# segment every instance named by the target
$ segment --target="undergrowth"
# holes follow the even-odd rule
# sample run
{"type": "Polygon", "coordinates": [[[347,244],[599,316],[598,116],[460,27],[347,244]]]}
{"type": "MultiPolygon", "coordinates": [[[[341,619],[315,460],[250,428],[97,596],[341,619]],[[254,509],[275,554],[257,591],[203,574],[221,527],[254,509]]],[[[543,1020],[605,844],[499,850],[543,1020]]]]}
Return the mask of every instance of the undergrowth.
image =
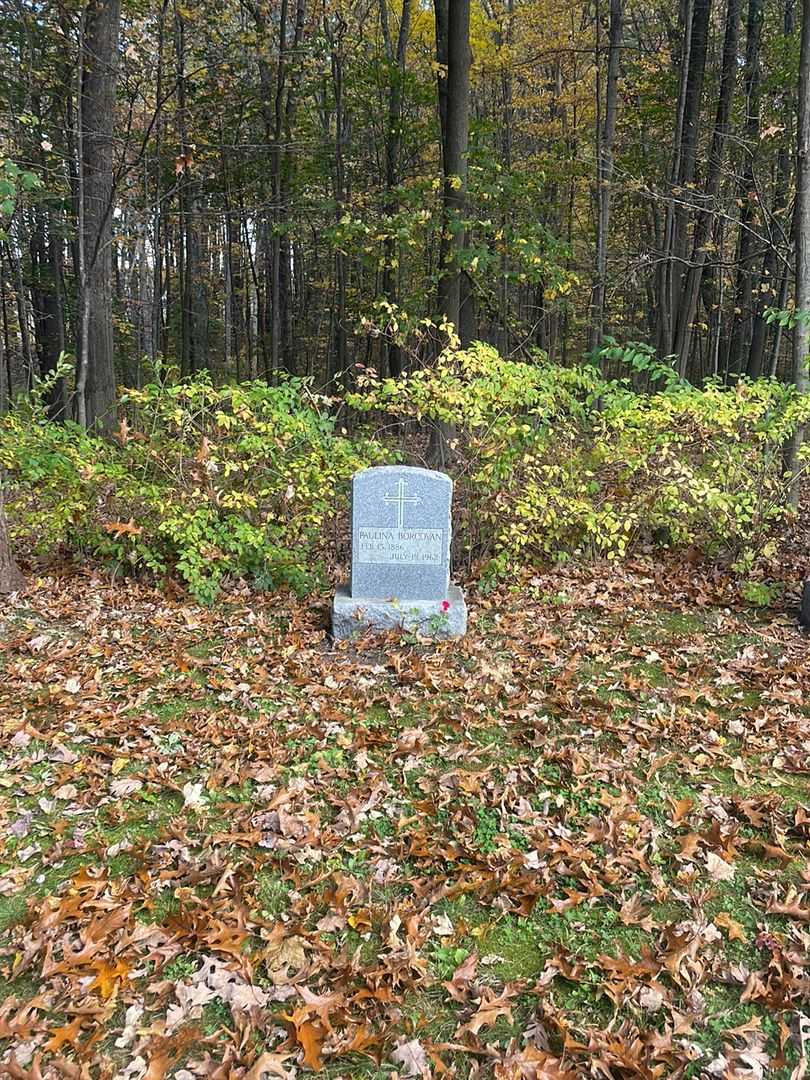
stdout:
{"type": "Polygon", "coordinates": [[[449,349],[436,364],[395,381],[363,376],[346,402],[359,420],[350,434],[340,427],[336,400],[315,393],[306,380],[214,386],[207,374],[179,382],[164,371],[145,388],[125,391],[118,435],[107,442],[71,424],[49,423],[37,395],[25,397],[0,423],[0,467],[6,471],[12,534],[20,552],[48,553],[59,550],[108,562],[120,570],[178,574],[197,600],[211,602],[226,578],[247,578],[261,588],[289,587],[304,593],[323,579],[325,567],[338,561],[352,474],[366,466],[408,459],[412,432],[438,421],[453,424],[451,471],[456,481],[455,564],[477,568],[490,580],[509,577],[516,568],[574,555],[620,557],[641,543],[729,556],[743,572],[766,547],[785,513],[781,447],[810,411],[808,400],[771,379],[694,388],[635,348],[631,365],[662,385],[657,392],[637,392],[631,378],[606,380],[594,363],[571,368],[504,360],[490,347],[477,343],[468,350],[449,349]],[[397,420],[379,426],[380,415],[397,420]]]}

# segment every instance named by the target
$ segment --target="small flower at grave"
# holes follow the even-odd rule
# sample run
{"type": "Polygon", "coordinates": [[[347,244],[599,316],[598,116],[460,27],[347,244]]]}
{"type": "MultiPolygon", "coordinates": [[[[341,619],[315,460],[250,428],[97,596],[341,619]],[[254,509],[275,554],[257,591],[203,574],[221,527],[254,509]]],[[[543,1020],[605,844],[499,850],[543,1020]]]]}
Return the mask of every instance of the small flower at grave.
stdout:
{"type": "Polygon", "coordinates": [[[443,612],[447,612],[448,611],[450,607],[450,602],[446,599],[442,601],[441,607],[443,612]]]}

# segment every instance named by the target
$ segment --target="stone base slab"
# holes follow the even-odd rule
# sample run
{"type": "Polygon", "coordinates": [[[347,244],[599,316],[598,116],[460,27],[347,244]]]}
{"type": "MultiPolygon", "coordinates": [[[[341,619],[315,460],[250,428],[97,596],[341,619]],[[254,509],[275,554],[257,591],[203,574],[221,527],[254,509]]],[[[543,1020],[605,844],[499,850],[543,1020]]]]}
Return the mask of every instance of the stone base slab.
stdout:
{"type": "Polygon", "coordinates": [[[460,638],[466,633],[467,609],[462,590],[456,585],[449,585],[446,601],[449,605],[445,611],[441,600],[405,600],[351,597],[348,585],[336,589],[332,607],[332,634],[335,639],[355,638],[370,629],[382,632],[398,629],[415,632],[424,637],[432,639],[460,638]]]}

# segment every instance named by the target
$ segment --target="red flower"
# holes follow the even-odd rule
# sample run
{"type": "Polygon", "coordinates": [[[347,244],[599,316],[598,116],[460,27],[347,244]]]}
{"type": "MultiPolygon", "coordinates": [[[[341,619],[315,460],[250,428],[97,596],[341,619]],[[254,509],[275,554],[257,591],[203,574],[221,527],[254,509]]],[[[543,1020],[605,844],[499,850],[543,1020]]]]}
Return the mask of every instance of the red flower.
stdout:
{"type": "Polygon", "coordinates": [[[448,600],[444,600],[441,605],[442,609],[443,612],[447,612],[450,608],[450,604],[448,600]]]}

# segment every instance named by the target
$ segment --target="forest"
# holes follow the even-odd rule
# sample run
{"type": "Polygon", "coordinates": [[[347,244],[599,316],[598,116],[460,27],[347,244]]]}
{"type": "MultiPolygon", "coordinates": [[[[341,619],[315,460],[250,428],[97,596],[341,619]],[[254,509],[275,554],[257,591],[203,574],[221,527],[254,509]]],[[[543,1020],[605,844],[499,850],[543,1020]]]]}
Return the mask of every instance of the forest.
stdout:
{"type": "Polygon", "coordinates": [[[0,1080],[654,1080],[805,1080],[810,1070],[810,484],[810,0],[0,0],[0,1080]]]}
{"type": "Polygon", "coordinates": [[[179,574],[198,596],[212,596],[228,574],[306,588],[314,567],[346,561],[339,520],[353,470],[389,460],[421,460],[450,469],[463,490],[455,558],[477,572],[507,574],[512,561],[585,551],[615,557],[650,539],[667,549],[691,545],[749,568],[801,491],[810,345],[810,29],[793,2],[685,0],[679,5],[505,3],[440,0],[429,6],[337,3],[128,4],[96,1],[82,5],[4,5],[0,388],[0,466],[6,469],[11,534],[23,551],[91,554],[128,570],[179,574]]]}
{"type": "Polygon", "coordinates": [[[2,5],[3,154],[13,175],[6,176],[2,252],[2,402],[56,370],[63,354],[73,366],[51,389],[51,413],[111,429],[116,385],[141,386],[162,357],[184,376],[207,370],[217,380],[311,375],[319,387],[351,382],[359,364],[389,376],[423,363],[431,348],[418,333],[422,319],[450,318],[464,340],[490,342],[503,356],[571,364],[603,346],[606,338],[647,344],[689,381],[768,375],[792,379],[791,331],[768,313],[796,308],[794,246],[801,13],[793,0],[685,0],[679,4],[437,1],[437,5],[250,0],[223,3],[20,3],[2,5]]]}

